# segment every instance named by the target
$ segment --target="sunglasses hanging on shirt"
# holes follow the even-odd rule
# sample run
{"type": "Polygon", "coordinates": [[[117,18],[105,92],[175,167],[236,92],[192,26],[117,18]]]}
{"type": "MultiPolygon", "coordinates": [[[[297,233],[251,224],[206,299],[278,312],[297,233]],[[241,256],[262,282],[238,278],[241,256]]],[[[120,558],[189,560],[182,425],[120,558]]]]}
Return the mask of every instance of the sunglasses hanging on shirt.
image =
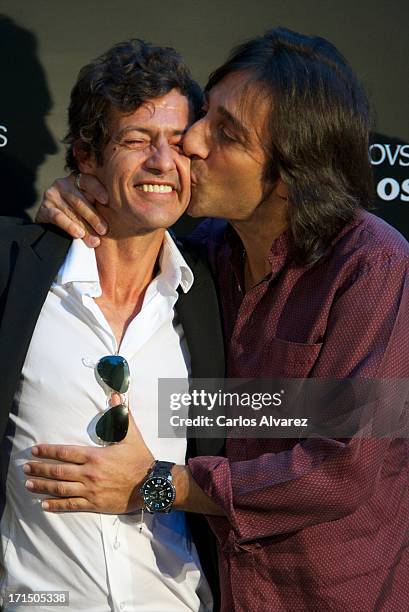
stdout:
{"type": "Polygon", "coordinates": [[[96,365],[96,370],[97,378],[110,397],[108,401],[108,406],[113,395],[118,394],[120,395],[119,403],[108,408],[97,421],[95,430],[96,434],[101,441],[108,443],[115,443],[119,442],[125,438],[128,430],[129,422],[129,414],[126,394],[129,388],[130,376],[129,366],[126,360],[122,357],[118,355],[109,355],[101,358],[96,365]]]}

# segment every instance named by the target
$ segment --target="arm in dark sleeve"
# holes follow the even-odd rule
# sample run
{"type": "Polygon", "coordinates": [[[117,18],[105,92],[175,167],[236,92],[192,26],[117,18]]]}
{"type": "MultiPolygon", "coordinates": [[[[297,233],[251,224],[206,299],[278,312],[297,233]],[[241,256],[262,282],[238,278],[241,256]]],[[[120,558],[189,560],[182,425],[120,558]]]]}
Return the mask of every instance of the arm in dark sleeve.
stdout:
{"type": "MultiPolygon", "coordinates": [[[[366,438],[359,435],[346,442],[328,438],[311,438],[298,443],[290,450],[274,454],[266,453],[253,460],[233,462],[221,457],[197,457],[189,461],[189,467],[195,480],[208,496],[224,510],[227,518],[211,517],[211,524],[216,533],[223,534],[230,533],[230,537],[243,542],[295,531],[319,523],[338,519],[351,513],[370,497],[389,445],[394,442],[390,437],[366,438]]],[[[311,375],[316,377],[409,378],[409,302],[408,261],[403,258],[382,258],[361,271],[350,285],[339,293],[333,304],[322,349],[311,375]]]]}

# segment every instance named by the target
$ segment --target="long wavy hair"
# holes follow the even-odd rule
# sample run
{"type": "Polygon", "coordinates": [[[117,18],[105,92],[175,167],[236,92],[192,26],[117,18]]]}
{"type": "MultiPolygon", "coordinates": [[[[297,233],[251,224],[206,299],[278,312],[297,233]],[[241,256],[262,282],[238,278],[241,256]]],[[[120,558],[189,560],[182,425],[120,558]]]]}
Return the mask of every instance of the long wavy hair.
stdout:
{"type": "Polygon", "coordinates": [[[283,28],[276,28],[235,48],[226,62],[211,74],[205,89],[209,90],[231,72],[248,72],[250,85],[254,84],[270,97],[271,109],[268,120],[268,138],[265,146],[268,160],[264,172],[266,182],[272,184],[280,177],[289,188],[288,220],[291,233],[294,259],[301,264],[313,263],[321,257],[340,230],[353,216],[357,208],[370,206],[373,195],[373,178],[368,152],[368,145],[371,113],[365,92],[345,59],[332,44],[323,38],[303,35],[283,28]]]}

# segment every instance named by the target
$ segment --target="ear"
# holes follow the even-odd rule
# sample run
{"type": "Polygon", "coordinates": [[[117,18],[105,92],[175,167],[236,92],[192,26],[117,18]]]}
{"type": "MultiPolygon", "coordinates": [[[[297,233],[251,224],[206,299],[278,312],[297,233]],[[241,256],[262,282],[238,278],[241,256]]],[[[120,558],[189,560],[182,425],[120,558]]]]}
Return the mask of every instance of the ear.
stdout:
{"type": "Polygon", "coordinates": [[[96,162],[94,153],[92,152],[89,144],[82,140],[79,140],[73,144],[73,154],[76,161],[79,169],[81,173],[88,174],[94,174],[96,167],[96,162]]]}
{"type": "Polygon", "coordinates": [[[289,197],[289,190],[287,185],[283,182],[281,178],[279,178],[276,183],[275,188],[275,192],[278,198],[288,201],[289,197]]]}

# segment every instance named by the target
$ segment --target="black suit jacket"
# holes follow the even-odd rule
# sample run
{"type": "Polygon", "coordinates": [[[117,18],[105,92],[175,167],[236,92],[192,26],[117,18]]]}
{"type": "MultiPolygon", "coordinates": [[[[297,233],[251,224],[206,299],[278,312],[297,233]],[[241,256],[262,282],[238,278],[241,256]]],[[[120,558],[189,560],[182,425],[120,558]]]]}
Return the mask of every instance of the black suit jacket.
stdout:
{"type": "MultiPolygon", "coordinates": [[[[2,394],[0,417],[0,440],[3,438],[14,396],[18,386],[21,372],[37,320],[51,284],[66,256],[71,240],[66,234],[50,226],[42,226],[11,219],[2,219],[0,223],[0,378],[2,394]]],[[[188,293],[180,293],[175,307],[184,330],[191,357],[192,373],[193,378],[220,378],[224,376],[224,360],[223,341],[216,292],[208,266],[202,255],[182,247],[183,254],[195,277],[195,282],[188,293]]],[[[189,520],[204,570],[212,587],[217,604],[218,596],[217,562],[214,542],[205,519],[198,515],[190,515],[189,520]]],[[[188,440],[188,456],[221,454],[223,450],[223,440],[207,439],[188,440]]]]}

